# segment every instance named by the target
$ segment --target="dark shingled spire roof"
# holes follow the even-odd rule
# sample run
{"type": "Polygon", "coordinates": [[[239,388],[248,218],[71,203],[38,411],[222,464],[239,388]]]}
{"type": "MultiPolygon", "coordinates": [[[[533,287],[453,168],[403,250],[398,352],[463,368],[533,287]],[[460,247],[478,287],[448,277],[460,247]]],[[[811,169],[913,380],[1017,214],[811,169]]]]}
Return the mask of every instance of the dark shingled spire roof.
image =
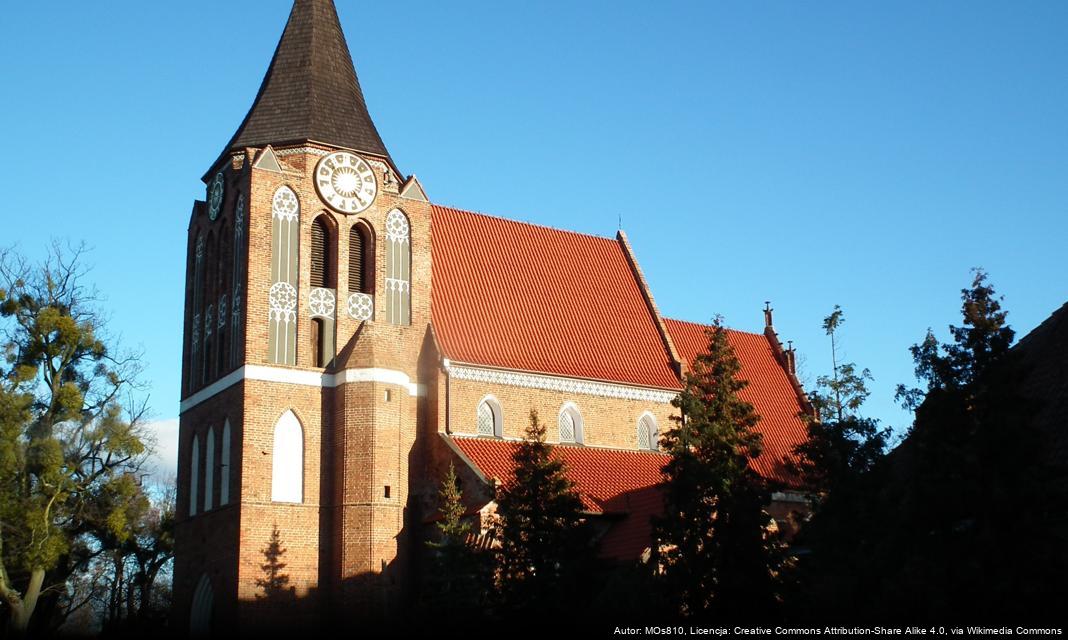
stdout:
{"type": "Polygon", "coordinates": [[[368,112],[346,41],[332,0],[295,0],[288,22],[252,108],[229,144],[227,151],[312,140],[390,158],[368,112]]]}

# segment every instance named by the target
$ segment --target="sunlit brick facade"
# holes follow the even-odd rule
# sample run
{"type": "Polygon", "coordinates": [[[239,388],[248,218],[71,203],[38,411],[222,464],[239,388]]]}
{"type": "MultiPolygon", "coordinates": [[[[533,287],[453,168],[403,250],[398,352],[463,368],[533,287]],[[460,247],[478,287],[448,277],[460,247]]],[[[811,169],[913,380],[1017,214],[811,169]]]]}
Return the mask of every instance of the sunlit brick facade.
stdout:
{"type": "MultiPolygon", "coordinates": [[[[421,183],[398,170],[370,119],[332,0],[297,0],[261,90],[245,121],[205,176],[206,199],[195,203],[189,225],[174,585],[174,622],[198,635],[222,628],[246,631],[388,617],[403,609],[419,579],[422,541],[444,470],[453,463],[464,480],[465,498],[476,511],[492,500],[491,458],[521,436],[531,410],[537,410],[558,446],[582,448],[573,471],[594,515],[628,491],[656,492],[647,479],[661,457],[649,444],[672,423],[672,402],[704,328],[661,319],[626,237],[599,238],[431,205],[421,183]],[[641,458],[643,474],[618,474],[643,486],[604,483],[603,455],[617,462],[641,458]],[[269,582],[270,545],[274,531],[284,552],[274,555],[282,581],[269,582]]],[[[783,477],[782,458],[802,435],[806,402],[769,319],[763,335],[732,332],[770,448],[760,472],[783,477]]],[[[607,556],[632,561],[643,545],[631,532],[607,556]]],[[[648,525],[645,511],[630,514],[631,522],[648,525]]]]}

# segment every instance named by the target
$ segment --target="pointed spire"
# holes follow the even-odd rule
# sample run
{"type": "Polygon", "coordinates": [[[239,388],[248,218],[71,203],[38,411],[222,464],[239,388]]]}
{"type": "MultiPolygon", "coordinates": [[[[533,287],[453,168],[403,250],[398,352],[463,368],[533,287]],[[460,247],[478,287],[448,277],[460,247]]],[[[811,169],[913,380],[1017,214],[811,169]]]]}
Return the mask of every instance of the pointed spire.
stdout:
{"type": "Polygon", "coordinates": [[[295,0],[288,22],[253,106],[228,146],[228,151],[312,140],[389,158],[388,153],[368,112],[347,44],[332,0],[295,0]]]}

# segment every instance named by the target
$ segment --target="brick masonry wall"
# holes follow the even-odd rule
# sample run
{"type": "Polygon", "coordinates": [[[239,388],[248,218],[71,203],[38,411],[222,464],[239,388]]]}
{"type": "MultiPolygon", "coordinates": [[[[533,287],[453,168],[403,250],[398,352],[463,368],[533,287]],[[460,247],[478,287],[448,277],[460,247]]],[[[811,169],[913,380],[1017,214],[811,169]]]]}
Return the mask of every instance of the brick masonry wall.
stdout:
{"type": "MultiPolygon", "coordinates": [[[[405,553],[408,543],[406,504],[422,401],[401,384],[353,383],[334,389],[248,379],[187,411],[182,417],[179,463],[179,521],[177,540],[175,617],[178,624],[187,625],[190,605],[199,577],[208,572],[215,592],[215,622],[237,622],[244,631],[270,627],[276,622],[291,625],[302,619],[312,627],[332,608],[356,617],[382,615],[400,600],[407,578],[405,553]],[[233,506],[188,518],[191,431],[222,415],[233,415],[233,506]],[[287,410],[292,410],[302,425],[304,441],[304,501],[300,505],[271,502],[274,425],[287,410]],[[264,550],[276,525],[279,529],[293,602],[287,607],[264,606],[262,587],[264,550]]],[[[371,159],[379,180],[380,192],[373,206],[356,217],[329,212],[318,198],[312,177],[319,153],[279,154],[284,173],[252,169],[253,150],[247,151],[247,161],[230,164],[224,216],[232,216],[237,192],[246,193],[248,250],[243,364],[265,365],[294,371],[330,373],[350,368],[378,368],[402,372],[419,385],[425,350],[430,343],[430,205],[397,197],[396,185],[383,182],[384,164],[371,159]],[[362,219],[375,231],[375,292],[385,290],[385,218],[396,207],[405,212],[411,225],[411,325],[390,326],[378,295],[372,322],[357,322],[346,314],[349,228],[362,219]],[[281,367],[268,361],[267,341],[273,195],[283,184],[294,190],[301,203],[296,367],[281,367]],[[309,304],[311,224],[319,214],[327,217],[337,266],[337,357],[329,368],[313,368],[309,304]]],[[[190,227],[189,242],[225,220],[208,221],[205,208],[197,207],[190,227]]],[[[182,368],[187,371],[193,285],[191,265],[187,282],[186,360],[182,368]]],[[[183,398],[205,386],[187,379],[183,398]]]]}
{"type": "Polygon", "coordinates": [[[190,604],[201,576],[206,574],[211,581],[217,605],[216,618],[220,623],[232,625],[236,621],[237,611],[234,605],[237,596],[240,529],[240,509],[238,505],[241,488],[240,456],[242,435],[242,416],[243,398],[242,385],[238,384],[181,415],[179,428],[178,483],[175,541],[174,590],[174,607],[177,624],[188,625],[190,604]],[[203,511],[205,488],[205,438],[210,427],[214,427],[216,442],[215,455],[214,508],[208,512],[203,511]],[[190,496],[192,443],[194,436],[200,440],[200,477],[197,497],[190,496]],[[228,419],[231,425],[230,465],[225,468],[222,457],[222,427],[228,419]],[[223,473],[230,473],[230,504],[219,506],[223,473]],[[197,515],[189,517],[190,499],[197,500],[197,515]]]}
{"type": "MultiPolygon", "coordinates": [[[[248,246],[240,364],[265,365],[302,374],[330,374],[348,369],[384,369],[402,373],[426,392],[413,397],[405,385],[364,382],[329,388],[252,380],[241,382],[183,413],[180,428],[175,577],[175,621],[179,628],[188,623],[193,592],[202,574],[210,576],[215,595],[215,624],[248,632],[280,625],[313,628],[334,613],[349,619],[385,616],[404,600],[417,572],[425,519],[435,513],[440,480],[450,462],[457,466],[469,505],[483,504],[489,491],[440,437],[448,429],[457,434],[474,434],[478,402],[491,394],[502,407],[505,437],[522,438],[532,408],[547,425],[549,442],[558,440],[557,417],[565,402],[574,402],[583,416],[585,444],[636,450],[638,419],[648,410],[664,433],[677,412],[670,404],[627,400],[451,379],[443,372],[430,327],[431,256],[429,204],[399,197],[383,180],[384,163],[370,159],[379,179],[379,194],[372,207],[353,217],[329,211],[319,200],[312,175],[321,155],[300,150],[279,154],[283,173],[252,168],[255,150],[246,151],[246,160],[227,164],[227,194],[220,220],[209,222],[203,204],[195,205],[189,232],[190,261],[196,234],[233,226],[233,211],[238,192],[245,194],[248,246]],[[270,280],[272,199],[283,184],[294,190],[301,203],[296,367],[279,366],[268,362],[268,295],[270,280]],[[309,303],[311,224],[319,214],[327,217],[336,261],[336,359],[325,368],[313,368],[309,303]],[[215,425],[217,439],[228,416],[232,429],[230,505],[188,518],[192,437],[215,425]],[[389,326],[381,294],[385,289],[385,219],[395,207],[405,212],[411,225],[411,325],[389,326]],[[304,500],[300,505],[271,502],[274,424],[291,409],[302,425],[304,441],[304,500]],[[361,219],[374,231],[376,305],[372,322],[359,322],[347,316],[349,229],[361,219]],[[292,601],[276,607],[262,599],[264,551],[276,526],[280,533],[292,601]]],[[[193,267],[188,265],[184,371],[188,371],[193,267]]],[[[187,377],[183,398],[204,386],[187,377]]],[[[226,366],[212,377],[217,380],[231,370],[226,366]]],[[[219,478],[214,482],[218,504],[219,478]]]]}
{"type": "Polygon", "coordinates": [[[488,395],[495,396],[502,410],[505,438],[522,438],[529,423],[529,413],[533,409],[538,412],[539,420],[546,425],[548,442],[559,441],[558,416],[565,403],[572,402],[577,406],[583,419],[584,443],[589,446],[600,446],[627,449],[638,449],[637,434],[639,418],[647,411],[655,417],[659,433],[665,433],[673,424],[669,416],[678,415],[678,410],[667,403],[629,400],[473,381],[452,379],[449,383],[449,427],[454,434],[476,435],[477,431],[476,412],[481,400],[488,395]]]}

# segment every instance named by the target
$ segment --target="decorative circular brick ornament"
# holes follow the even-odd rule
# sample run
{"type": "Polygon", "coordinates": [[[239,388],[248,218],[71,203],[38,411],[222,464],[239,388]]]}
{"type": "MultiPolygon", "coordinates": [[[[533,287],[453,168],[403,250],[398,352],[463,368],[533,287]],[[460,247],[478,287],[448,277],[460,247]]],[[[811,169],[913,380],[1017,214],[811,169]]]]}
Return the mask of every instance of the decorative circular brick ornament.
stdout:
{"type": "Polygon", "coordinates": [[[333,291],[328,289],[316,288],[311,291],[309,305],[312,317],[320,317],[333,318],[334,313],[336,306],[336,300],[333,291]]]}
{"type": "Polygon", "coordinates": [[[315,182],[319,195],[330,207],[342,213],[351,214],[358,213],[365,210],[373,203],[378,191],[377,179],[369,164],[357,155],[347,152],[335,152],[322,158],[316,167],[315,182]]]}
{"type": "Polygon", "coordinates": [[[275,193],[272,203],[272,212],[274,217],[284,221],[296,221],[299,213],[299,202],[295,193],[287,187],[282,187],[275,193]]]}
{"type": "Polygon", "coordinates": [[[387,240],[394,241],[404,241],[408,239],[410,231],[409,224],[405,215],[398,210],[394,210],[387,216],[386,226],[387,240]]]}
{"type": "Polygon", "coordinates": [[[224,193],[224,177],[221,171],[215,177],[211,185],[209,193],[209,218],[213,221],[217,219],[222,205],[224,193]]]}
{"type": "Polygon", "coordinates": [[[297,299],[297,291],[293,286],[285,282],[278,282],[271,286],[269,297],[270,314],[275,320],[288,322],[294,320],[296,315],[297,299]]]}
{"type": "Polygon", "coordinates": [[[352,293],[348,299],[348,313],[350,317],[359,321],[367,321],[372,319],[373,313],[373,298],[367,294],[361,293],[352,293]]]}

